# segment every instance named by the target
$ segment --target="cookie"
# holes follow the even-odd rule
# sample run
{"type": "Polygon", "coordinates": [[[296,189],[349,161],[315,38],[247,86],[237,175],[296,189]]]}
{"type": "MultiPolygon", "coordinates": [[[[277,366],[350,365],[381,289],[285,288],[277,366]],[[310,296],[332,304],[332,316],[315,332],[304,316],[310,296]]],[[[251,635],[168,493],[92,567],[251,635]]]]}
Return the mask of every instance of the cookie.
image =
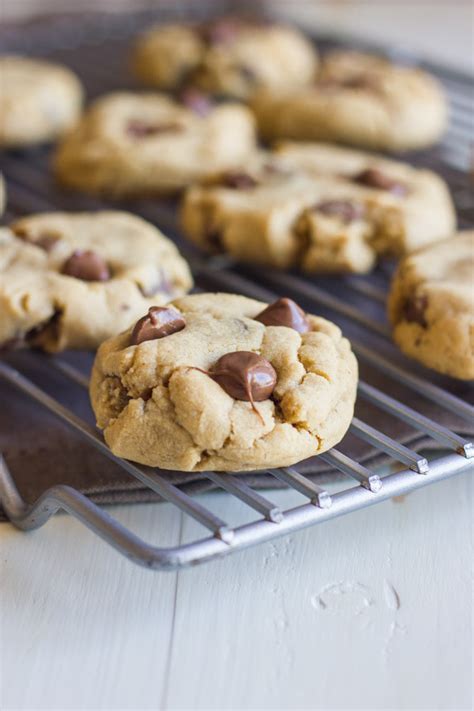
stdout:
{"type": "Polygon", "coordinates": [[[110,211],[93,213],[46,213],[21,219],[2,231],[0,239],[0,347],[31,345],[53,352],[71,348],[94,349],[107,338],[128,327],[151,305],[164,303],[174,297],[183,294],[193,286],[189,269],[173,244],[154,226],[131,214],[110,211]]]}
{"type": "Polygon", "coordinates": [[[447,121],[447,104],[443,91],[435,79],[420,69],[396,65],[385,59],[365,54],[341,51],[329,55],[324,59],[321,70],[312,86],[278,89],[261,88],[251,99],[260,132],[266,139],[287,138],[302,140],[317,140],[338,142],[378,150],[402,151],[427,147],[439,140],[445,129],[447,121]]]}
{"type": "Polygon", "coordinates": [[[436,371],[464,380],[474,379],[474,230],[459,233],[451,238],[425,248],[408,257],[401,262],[393,279],[389,300],[389,316],[393,329],[394,340],[404,353],[436,371]]]}
{"type": "Polygon", "coordinates": [[[245,99],[258,87],[292,87],[306,84],[312,81],[318,62],[316,50],[312,44],[301,32],[287,26],[261,22],[251,22],[236,18],[222,18],[205,24],[182,24],[160,25],[153,27],[139,38],[134,49],[132,61],[135,74],[144,83],[164,90],[173,91],[188,85],[193,85],[213,94],[245,99]]]}
{"type": "Polygon", "coordinates": [[[47,61],[11,55],[0,56],[0,74],[1,80],[0,103],[0,147],[22,147],[49,141],[62,134],[74,124],[80,114],[83,94],[80,82],[73,72],[65,67],[47,61]]]}
{"type": "Polygon", "coordinates": [[[352,417],[357,385],[357,363],[349,344],[337,326],[317,316],[306,314],[290,299],[280,299],[271,306],[242,296],[227,294],[199,294],[175,300],[164,309],[152,309],[129,330],[103,343],[97,354],[92,374],[90,394],[98,425],[104,432],[105,439],[114,454],[147,465],[182,471],[240,471],[285,466],[325,451],[341,440],[348,428],[352,417]]]}
{"type": "Polygon", "coordinates": [[[155,93],[124,93],[111,94],[101,98],[90,107],[77,126],[58,147],[54,163],[57,177],[64,185],[95,194],[106,194],[113,197],[157,195],[175,192],[210,173],[239,166],[255,146],[254,123],[251,113],[246,107],[234,104],[214,106],[201,97],[200,103],[189,99],[188,105],[180,104],[166,96],[155,93]]]}
{"type": "Polygon", "coordinates": [[[455,215],[448,189],[442,179],[433,173],[370,154],[325,144],[288,144],[271,153],[263,152],[255,155],[244,171],[224,172],[205,185],[191,187],[184,196],[181,217],[185,234],[201,247],[213,251],[224,251],[241,261],[283,268],[298,266],[309,272],[368,272],[379,258],[403,255],[431,242],[444,238],[454,230],[455,215]]]}

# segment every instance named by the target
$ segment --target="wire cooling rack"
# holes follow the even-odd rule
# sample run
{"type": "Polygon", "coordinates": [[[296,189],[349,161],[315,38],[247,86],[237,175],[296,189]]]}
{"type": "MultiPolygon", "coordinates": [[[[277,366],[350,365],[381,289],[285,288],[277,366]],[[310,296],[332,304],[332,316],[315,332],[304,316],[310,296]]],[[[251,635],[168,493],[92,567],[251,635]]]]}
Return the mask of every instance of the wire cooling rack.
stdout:
{"type": "MultiPolygon", "coordinates": [[[[292,295],[308,310],[325,315],[340,324],[351,340],[365,376],[359,385],[359,400],[371,404],[374,414],[365,420],[355,416],[349,434],[370,444],[376,451],[387,455],[392,465],[385,476],[375,472],[343,453],[344,443],[319,457],[332,469],[343,474],[328,490],[294,467],[270,470],[267,474],[305,496],[305,503],[284,511],[271,501],[271,492],[260,493],[238,476],[213,472],[203,473],[216,487],[241,500],[257,514],[251,522],[232,526],[171,482],[164,473],[115,458],[96,429],[50,395],[41,385],[25,375],[12,357],[0,359],[0,377],[73,428],[86,442],[149,488],[199,522],[208,532],[202,537],[174,548],[159,548],[138,538],[80,492],[68,486],[53,486],[31,504],[25,504],[0,454],[0,499],[10,521],[24,531],[42,526],[59,508],[69,512],[108,543],[136,563],[154,569],[173,569],[202,562],[411,491],[472,468],[473,443],[424,414],[435,402],[439,416],[450,413],[463,432],[462,422],[474,423],[474,408],[465,398],[466,387],[428,371],[402,356],[392,344],[383,312],[391,269],[385,264],[368,277],[315,278],[236,265],[227,257],[204,259],[181,238],[176,221],[176,204],[172,202],[123,204],[119,207],[137,212],[160,227],[175,240],[192,267],[198,288],[238,292],[270,302],[280,295],[292,295]],[[444,450],[427,458],[376,427],[381,410],[444,450]]],[[[132,35],[152,20],[168,18],[164,8],[159,12],[117,17],[96,16],[79,20],[65,18],[23,30],[13,27],[1,33],[2,51],[16,51],[62,61],[80,74],[90,97],[134,83],[126,76],[126,53],[132,35]]],[[[424,65],[443,81],[451,103],[451,124],[443,142],[435,149],[409,158],[414,164],[435,169],[448,181],[457,207],[461,227],[474,225],[474,200],[468,172],[472,137],[473,87],[470,78],[442,67],[424,65]]],[[[95,210],[106,206],[99,200],[60,192],[47,172],[48,148],[5,153],[1,160],[8,187],[7,221],[21,215],[44,210],[95,210]]],[[[88,374],[70,364],[64,356],[48,358],[35,353],[27,355],[36,365],[57,371],[75,385],[87,388],[88,374]]],[[[320,36],[317,44],[323,48],[343,44],[320,36]]],[[[397,60],[413,61],[397,52],[397,60]]]]}

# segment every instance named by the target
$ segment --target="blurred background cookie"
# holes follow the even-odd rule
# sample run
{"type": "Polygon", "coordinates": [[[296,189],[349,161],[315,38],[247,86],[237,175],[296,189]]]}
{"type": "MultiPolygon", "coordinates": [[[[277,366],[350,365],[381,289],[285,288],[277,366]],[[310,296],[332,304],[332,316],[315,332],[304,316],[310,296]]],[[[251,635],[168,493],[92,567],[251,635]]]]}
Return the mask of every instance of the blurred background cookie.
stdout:
{"type": "Polygon", "coordinates": [[[431,242],[444,238],[455,228],[454,208],[446,183],[434,173],[371,154],[326,144],[285,143],[273,152],[260,152],[248,163],[245,171],[225,172],[204,185],[191,187],[184,196],[182,207],[182,223],[187,237],[209,251],[224,251],[241,261],[283,268],[298,266],[309,272],[368,272],[379,258],[403,255],[431,242]]]}
{"type": "Polygon", "coordinates": [[[257,87],[291,87],[308,84],[313,78],[318,62],[317,53],[313,44],[296,28],[269,22],[230,17],[223,17],[206,23],[159,25],[150,29],[139,38],[134,48],[132,60],[134,72],[139,79],[149,85],[172,91],[189,84],[214,94],[246,99],[257,87]]]}
{"type": "Polygon", "coordinates": [[[464,380],[474,379],[474,230],[460,232],[451,238],[425,248],[412,255],[401,262],[393,279],[389,301],[389,315],[392,325],[394,339],[404,353],[418,360],[426,366],[445,374],[464,380]]]}
{"type": "Polygon", "coordinates": [[[251,104],[256,115],[259,130],[265,139],[284,138],[332,141],[379,150],[402,151],[426,147],[438,141],[445,129],[447,121],[447,103],[440,85],[431,75],[417,68],[396,65],[387,59],[373,55],[348,51],[337,51],[325,56],[315,81],[310,86],[282,88],[263,88],[253,96],[251,104]]]}
{"type": "Polygon", "coordinates": [[[80,114],[83,93],[80,82],[73,72],[61,65],[40,59],[35,59],[14,55],[0,56],[0,75],[1,79],[0,102],[0,147],[21,147],[50,141],[63,133],[72,126],[80,114]]]}
{"type": "Polygon", "coordinates": [[[90,106],[75,129],[66,136],[57,149],[54,162],[56,175],[63,185],[96,194],[106,194],[114,197],[155,195],[175,192],[211,173],[240,166],[255,146],[254,119],[248,108],[238,104],[215,105],[206,97],[196,93],[186,96],[182,104],[160,93],[117,92],[100,98],[90,106]]]}

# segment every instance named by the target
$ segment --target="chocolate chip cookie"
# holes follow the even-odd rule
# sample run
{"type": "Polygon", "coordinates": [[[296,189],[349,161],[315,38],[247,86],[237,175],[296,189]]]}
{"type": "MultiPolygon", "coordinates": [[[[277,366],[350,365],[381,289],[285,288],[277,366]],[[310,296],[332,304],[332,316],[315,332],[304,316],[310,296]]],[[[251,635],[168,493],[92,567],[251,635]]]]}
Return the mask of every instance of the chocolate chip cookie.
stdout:
{"type": "Polygon", "coordinates": [[[311,86],[284,88],[262,88],[251,98],[260,133],[267,139],[283,138],[332,141],[378,150],[402,151],[427,147],[438,141],[445,129],[447,120],[447,104],[443,91],[435,79],[420,69],[396,65],[385,59],[371,55],[341,51],[327,55],[315,80],[311,86]]]}
{"type": "Polygon", "coordinates": [[[0,103],[0,147],[20,147],[50,141],[71,127],[75,122],[80,114],[83,92],[78,78],[67,68],[47,61],[12,55],[0,56],[0,74],[1,80],[0,103]]]}
{"type": "Polygon", "coordinates": [[[77,126],[58,147],[54,163],[57,177],[64,185],[95,194],[106,194],[113,197],[151,195],[175,192],[213,172],[237,167],[243,163],[255,144],[254,124],[251,112],[244,106],[233,104],[214,106],[203,97],[188,97],[185,103],[179,103],[163,95],[155,93],[115,93],[101,98],[90,107],[77,126]]]}
{"type": "Polygon", "coordinates": [[[284,268],[298,266],[309,272],[368,272],[380,257],[398,256],[409,253],[425,244],[444,238],[453,231],[455,223],[454,210],[448,189],[442,179],[433,173],[370,154],[325,144],[288,144],[272,152],[261,152],[248,162],[245,170],[223,172],[204,185],[191,187],[185,194],[182,209],[182,221],[185,232],[192,241],[209,250],[227,252],[238,260],[284,268]]]}
{"type": "Polygon", "coordinates": [[[189,269],[172,243],[154,226],[131,214],[110,211],[93,213],[45,213],[21,219],[2,231],[0,239],[0,348],[30,345],[52,352],[73,348],[94,349],[104,340],[129,326],[151,305],[161,304],[188,291],[192,285],[189,269]]]}
{"type": "Polygon", "coordinates": [[[464,380],[474,379],[474,231],[464,231],[451,238],[420,250],[401,262],[394,277],[389,298],[389,315],[393,328],[394,340],[403,352],[431,368],[445,374],[464,380]]]}
{"type": "Polygon", "coordinates": [[[160,25],[153,27],[140,37],[134,49],[133,68],[138,78],[147,84],[165,90],[176,90],[186,86],[193,85],[213,94],[229,96],[244,99],[258,87],[293,87],[303,85],[312,81],[318,63],[316,49],[300,32],[287,26],[228,17],[201,24],[182,24],[160,25]]]}
{"type": "Polygon", "coordinates": [[[97,422],[114,454],[147,465],[182,471],[238,471],[285,466],[325,451],[341,440],[351,422],[357,386],[357,363],[349,344],[335,325],[320,317],[306,314],[290,299],[281,299],[270,305],[232,294],[199,294],[175,300],[163,308],[151,308],[132,328],[102,344],[98,351],[92,374],[90,395],[97,422]]]}

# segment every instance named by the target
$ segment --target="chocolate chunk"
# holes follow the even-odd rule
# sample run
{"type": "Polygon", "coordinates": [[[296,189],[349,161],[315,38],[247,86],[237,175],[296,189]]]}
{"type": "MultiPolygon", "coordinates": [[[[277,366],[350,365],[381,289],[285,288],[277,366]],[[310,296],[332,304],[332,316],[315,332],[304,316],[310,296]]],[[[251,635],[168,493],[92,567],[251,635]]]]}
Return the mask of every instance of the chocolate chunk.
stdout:
{"type": "Polygon", "coordinates": [[[267,326],[285,326],[293,329],[300,333],[304,333],[312,329],[303,310],[292,300],[288,298],[280,298],[271,304],[255,317],[255,319],[267,326]]]}
{"type": "Polygon", "coordinates": [[[160,307],[154,306],[149,308],[148,314],[137,321],[131,335],[131,345],[137,345],[145,341],[159,339],[173,334],[180,331],[185,328],[186,324],[185,320],[181,314],[172,307],[160,307]]]}
{"type": "Polygon", "coordinates": [[[427,322],[425,317],[425,313],[428,305],[428,298],[424,295],[415,296],[415,295],[405,301],[403,307],[403,316],[406,321],[410,322],[414,322],[425,328],[427,327],[427,322]]]}
{"type": "Polygon", "coordinates": [[[398,181],[388,176],[380,170],[376,168],[368,168],[353,177],[353,181],[359,184],[381,190],[387,191],[400,196],[406,195],[408,191],[406,186],[398,181]]]}
{"type": "Polygon", "coordinates": [[[238,190],[243,190],[252,188],[258,185],[257,180],[252,176],[244,172],[230,171],[223,174],[220,179],[220,184],[225,187],[238,190]]]}
{"type": "Polygon", "coordinates": [[[183,131],[183,125],[175,121],[153,124],[145,121],[137,120],[132,120],[127,124],[126,131],[130,137],[138,139],[146,138],[164,133],[177,133],[183,131]]]}
{"type": "Polygon", "coordinates": [[[214,103],[209,95],[192,87],[188,87],[183,90],[180,95],[179,98],[182,104],[191,110],[196,114],[202,117],[208,116],[214,107],[214,103]]]}
{"type": "Polygon", "coordinates": [[[43,232],[37,238],[33,237],[24,227],[12,228],[16,236],[25,241],[42,249],[47,252],[50,252],[54,246],[59,240],[60,236],[54,233],[43,232]]]}
{"type": "Polygon", "coordinates": [[[111,276],[108,266],[104,259],[94,252],[90,250],[76,250],[65,262],[62,269],[62,274],[77,278],[86,281],[108,281],[111,276]]]}
{"type": "Polygon", "coordinates": [[[363,204],[345,200],[328,200],[316,204],[312,209],[325,215],[337,217],[348,223],[361,219],[364,215],[365,209],[363,204]]]}
{"type": "Polygon", "coordinates": [[[268,360],[253,352],[247,351],[236,351],[222,356],[208,373],[230,396],[238,400],[250,402],[254,408],[254,402],[266,400],[270,397],[276,385],[277,377],[275,370],[268,360]]]}

